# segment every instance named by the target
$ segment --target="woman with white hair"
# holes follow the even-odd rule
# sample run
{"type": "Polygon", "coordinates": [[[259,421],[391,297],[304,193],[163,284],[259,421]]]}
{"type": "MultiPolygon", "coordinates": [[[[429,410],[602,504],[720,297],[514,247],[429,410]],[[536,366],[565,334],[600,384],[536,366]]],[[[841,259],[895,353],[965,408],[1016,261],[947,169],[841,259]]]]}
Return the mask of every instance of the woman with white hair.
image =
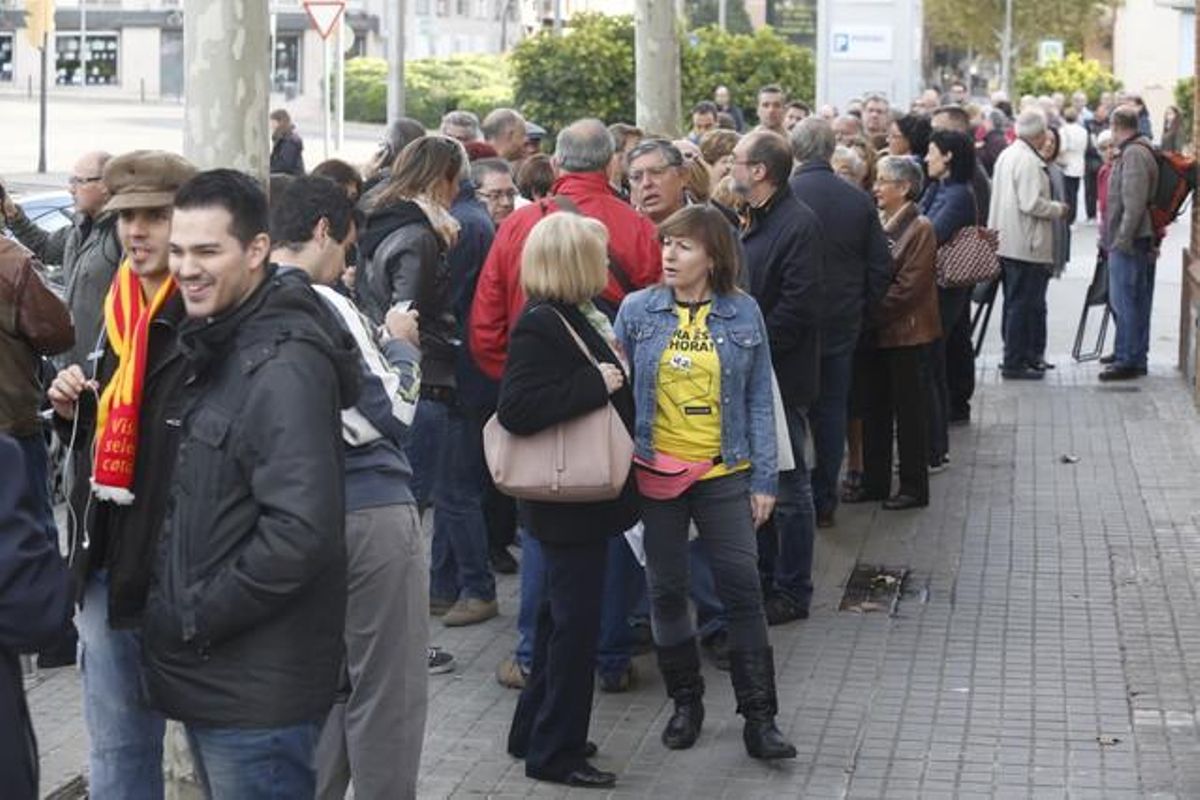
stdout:
{"type": "Polygon", "coordinates": [[[854,379],[868,399],[864,411],[864,469],[861,486],[842,495],[845,502],[883,501],[884,510],[904,510],[929,505],[928,457],[928,379],[920,364],[923,349],[942,335],[935,279],[936,237],[931,221],[920,215],[916,202],[922,193],[923,173],[916,160],[888,155],[877,163],[874,193],[893,255],[893,272],[888,290],[874,315],[872,347],[859,358],[854,379]],[[893,438],[899,442],[899,489],[891,495],[893,438]]]}

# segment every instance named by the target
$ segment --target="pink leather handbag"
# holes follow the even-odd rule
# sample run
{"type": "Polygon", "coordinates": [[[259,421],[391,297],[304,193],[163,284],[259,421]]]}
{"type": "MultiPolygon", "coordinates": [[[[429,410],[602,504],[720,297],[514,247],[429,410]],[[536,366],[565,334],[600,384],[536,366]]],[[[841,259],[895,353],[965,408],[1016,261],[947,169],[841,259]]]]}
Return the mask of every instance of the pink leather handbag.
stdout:
{"type": "MultiPolygon", "coordinates": [[[[591,502],[615,499],[621,494],[631,469],[634,444],[619,414],[610,401],[602,407],[529,436],[518,436],[505,429],[494,414],[484,427],[483,437],[485,457],[495,485],[505,494],[522,499],[549,502],[591,502]]],[[[597,360],[564,317],[555,311],[579,347],[595,365],[597,360]]]]}

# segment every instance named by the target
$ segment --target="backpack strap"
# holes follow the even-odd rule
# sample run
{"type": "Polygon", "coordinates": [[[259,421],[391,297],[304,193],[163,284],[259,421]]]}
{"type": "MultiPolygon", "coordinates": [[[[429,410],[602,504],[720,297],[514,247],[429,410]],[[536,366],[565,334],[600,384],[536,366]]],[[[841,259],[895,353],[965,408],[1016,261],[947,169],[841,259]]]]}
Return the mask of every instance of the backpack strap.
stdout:
{"type": "MultiPolygon", "coordinates": [[[[608,271],[626,295],[636,291],[637,287],[633,283],[619,258],[613,249],[610,241],[607,247],[608,261],[608,271]]],[[[554,195],[541,200],[541,205],[543,216],[550,213],[545,204],[554,203],[560,210],[580,216],[585,216],[576,203],[564,195],[554,195]]]]}

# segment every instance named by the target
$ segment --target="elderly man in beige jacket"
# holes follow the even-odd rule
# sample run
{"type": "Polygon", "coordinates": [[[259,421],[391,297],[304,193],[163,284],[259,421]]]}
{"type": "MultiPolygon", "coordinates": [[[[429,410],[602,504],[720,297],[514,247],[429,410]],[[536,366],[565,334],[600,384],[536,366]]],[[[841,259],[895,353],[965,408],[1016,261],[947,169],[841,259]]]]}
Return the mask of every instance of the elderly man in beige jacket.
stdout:
{"type": "Polygon", "coordinates": [[[1046,313],[1045,297],[1053,258],[1052,222],[1067,215],[1070,211],[1066,204],[1051,200],[1049,176],[1039,150],[1047,134],[1047,122],[1041,111],[1032,110],[1021,113],[1016,124],[1018,139],[1001,153],[995,164],[988,226],[999,231],[999,254],[1004,273],[1004,309],[1003,326],[1004,348],[1003,376],[1008,379],[1042,379],[1046,365],[1040,356],[1045,343],[1046,313]]]}

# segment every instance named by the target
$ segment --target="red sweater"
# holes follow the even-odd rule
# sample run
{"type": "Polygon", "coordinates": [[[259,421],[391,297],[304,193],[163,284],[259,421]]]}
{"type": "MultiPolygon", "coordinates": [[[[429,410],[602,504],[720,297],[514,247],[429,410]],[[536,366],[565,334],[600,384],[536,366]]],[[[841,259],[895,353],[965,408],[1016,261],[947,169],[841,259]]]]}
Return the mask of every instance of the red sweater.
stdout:
{"type": "MultiPolygon", "coordinates": [[[[547,214],[558,210],[552,202],[540,201],[514,212],[501,224],[480,275],[470,313],[469,344],[472,355],[481,370],[494,379],[500,379],[504,369],[510,331],[515,325],[525,305],[525,298],[520,287],[520,269],[523,246],[530,231],[547,214]]],[[[552,195],[564,195],[577,205],[581,213],[601,221],[610,233],[609,247],[624,268],[631,283],[638,288],[657,283],[661,275],[661,251],[655,225],[616,196],[602,173],[568,173],[559,178],[552,187],[552,195]]],[[[616,304],[625,294],[612,276],[602,296],[616,304]]]]}

